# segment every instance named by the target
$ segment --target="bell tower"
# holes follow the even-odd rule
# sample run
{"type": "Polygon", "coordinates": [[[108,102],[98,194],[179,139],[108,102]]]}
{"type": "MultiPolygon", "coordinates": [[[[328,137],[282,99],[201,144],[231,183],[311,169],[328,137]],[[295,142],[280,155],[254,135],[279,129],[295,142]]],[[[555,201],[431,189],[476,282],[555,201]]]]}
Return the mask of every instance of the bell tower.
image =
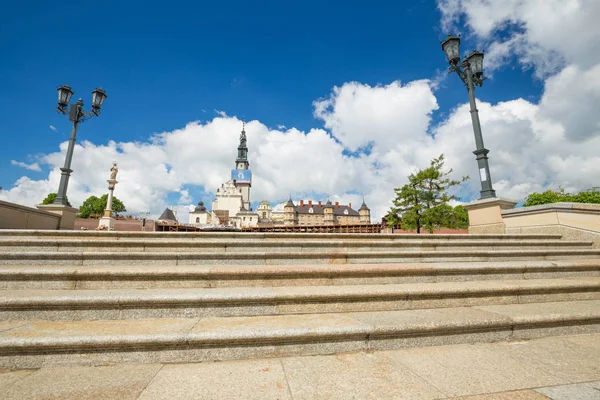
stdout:
{"type": "Polygon", "coordinates": [[[245,123],[244,121],[240,137],[240,142],[238,148],[235,164],[235,168],[231,172],[231,178],[240,194],[242,194],[243,206],[246,210],[250,210],[250,191],[252,178],[252,174],[249,168],[248,155],[247,141],[245,129],[245,123]]]}
{"type": "Polygon", "coordinates": [[[245,122],[244,122],[240,137],[240,143],[238,147],[238,151],[236,161],[236,170],[249,170],[249,163],[247,157],[248,154],[247,141],[245,129],[245,122]]]}

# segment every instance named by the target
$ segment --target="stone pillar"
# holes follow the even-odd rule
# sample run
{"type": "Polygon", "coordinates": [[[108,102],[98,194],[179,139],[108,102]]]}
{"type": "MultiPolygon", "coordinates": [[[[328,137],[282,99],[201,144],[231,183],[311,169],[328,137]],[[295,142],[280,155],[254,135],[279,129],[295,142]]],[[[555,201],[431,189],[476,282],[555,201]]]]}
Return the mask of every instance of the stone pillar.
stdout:
{"type": "Polygon", "coordinates": [[[506,231],[506,227],[502,217],[502,210],[513,209],[517,202],[511,200],[500,198],[489,198],[478,200],[464,205],[468,212],[469,220],[469,234],[504,234],[506,231]]]}
{"type": "Polygon", "coordinates": [[[62,230],[73,230],[76,218],[76,216],[79,211],[79,209],[60,204],[48,204],[46,205],[40,204],[35,207],[41,210],[49,212],[60,216],[60,221],[58,225],[57,229],[62,230]]]}
{"type": "Polygon", "coordinates": [[[106,181],[110,184],[108,188],[109,189],[107,201],[107,205],[103,217],[99,221],[99,228],[103,226],[108,230],[114,230],[114,223],[115,219],[112,216],[112,209],[113,193],[115,186],[118,182],[114,179],[110,179],[106,181]]]}

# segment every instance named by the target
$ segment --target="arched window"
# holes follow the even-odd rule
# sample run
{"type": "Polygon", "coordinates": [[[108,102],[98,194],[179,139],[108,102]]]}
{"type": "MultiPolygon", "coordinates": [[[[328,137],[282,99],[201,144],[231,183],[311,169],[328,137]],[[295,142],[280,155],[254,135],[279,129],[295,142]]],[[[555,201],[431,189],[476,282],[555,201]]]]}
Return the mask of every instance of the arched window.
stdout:
{"type": "Polygon", "coordinates": [[[199,223],[200,222],[200,218],[198,217],[196,217],[196,223],[199,223]]]}
{"type": "Polygon", "coordinates": [[[265,212],[261,213],[263,214],[263,218],[265,218],[266,220],[267,216],[267,213],[265,212]]]}

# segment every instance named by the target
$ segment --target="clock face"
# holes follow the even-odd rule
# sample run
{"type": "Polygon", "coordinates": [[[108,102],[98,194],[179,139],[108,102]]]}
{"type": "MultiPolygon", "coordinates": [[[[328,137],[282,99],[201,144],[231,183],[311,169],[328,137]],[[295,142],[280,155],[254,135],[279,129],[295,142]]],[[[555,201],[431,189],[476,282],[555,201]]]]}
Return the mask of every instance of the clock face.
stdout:
{"type": "Polygon", "coordinates": [[[239,183],[251,183],[252,179],[252,174],[250,170],[241,169],[231,170],[231,179],[234,180],[239,183]]]}

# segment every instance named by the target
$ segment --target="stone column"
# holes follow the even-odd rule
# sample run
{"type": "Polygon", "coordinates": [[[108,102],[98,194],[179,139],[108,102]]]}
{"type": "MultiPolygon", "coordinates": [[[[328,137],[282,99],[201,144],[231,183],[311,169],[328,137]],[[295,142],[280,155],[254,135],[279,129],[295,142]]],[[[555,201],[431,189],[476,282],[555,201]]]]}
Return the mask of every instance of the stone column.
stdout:
{"type": "Polygon", "coordinates": [[[107,204],[103,217],[99,221],[99,228],[103,227],[108,230],[114,230],[114,222],[115,220],[112,216],[112,209],[113,193],[115,186],[117,183],[116,176],[118,172],[117,163],[113,161],[113,165],[111,169],[111,176],[107,181],[109,185],[108,187],[109,191],[108,193],[107,204]]]}

